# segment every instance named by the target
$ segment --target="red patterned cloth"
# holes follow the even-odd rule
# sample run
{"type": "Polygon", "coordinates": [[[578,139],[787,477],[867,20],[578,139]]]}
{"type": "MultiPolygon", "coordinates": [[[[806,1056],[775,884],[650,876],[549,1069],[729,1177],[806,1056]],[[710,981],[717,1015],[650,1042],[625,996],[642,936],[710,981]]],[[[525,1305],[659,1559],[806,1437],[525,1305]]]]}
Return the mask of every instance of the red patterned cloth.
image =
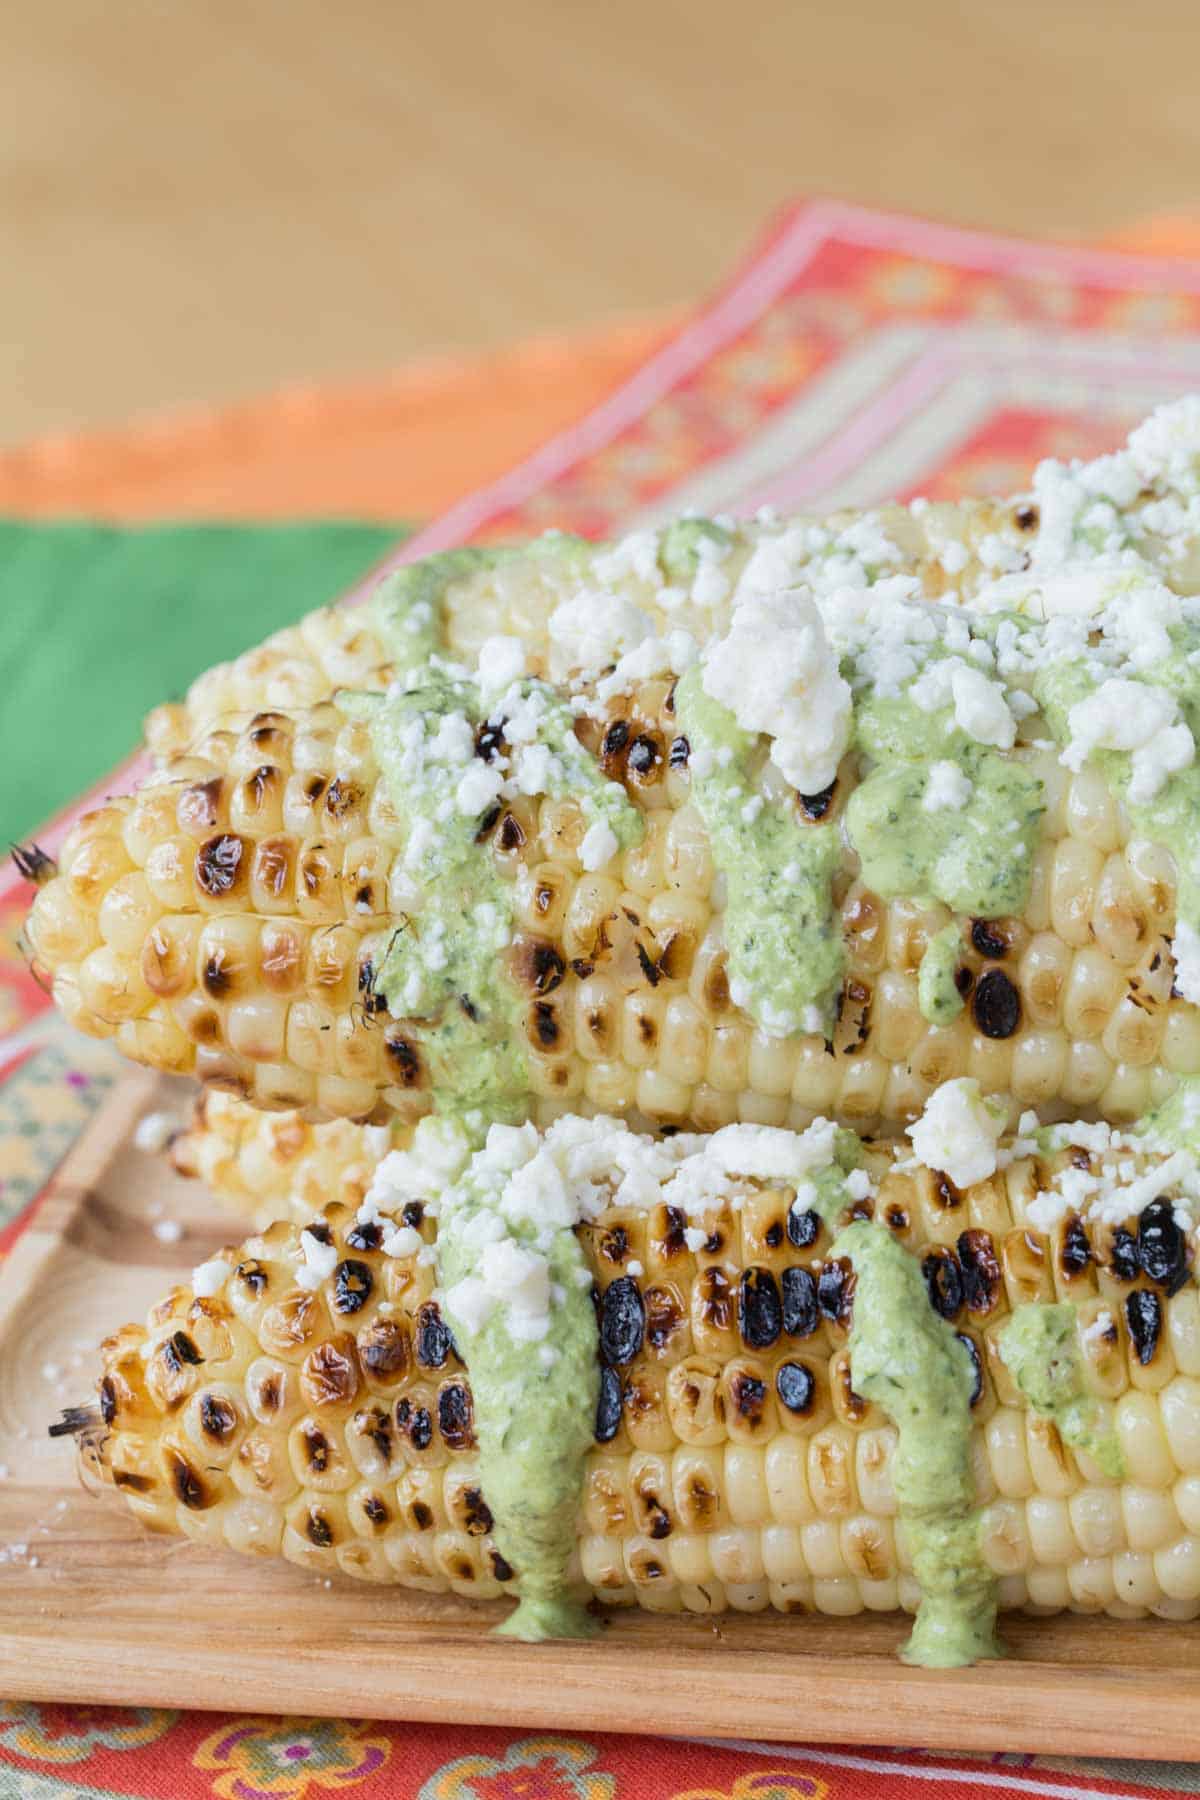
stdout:
{"type": "MultiPolygon", "coordinates": [[[[611,396],[506,474],[461,501],[401,550],[404,558],[471,539],[523,535],[553,525],[601,535],[690,507],[746,511],[764,503],[805,511],[921,492],[942,496],[1018,489],[1040,456],[1090,455],[1112,446],[1153,404],[1200,385],[1200,263],[1022,243],[819,202],[786,214],[724,290],[653,352],[611,396]]],[[[1025,1757],[968,1758],[924,1753],[535,1734],[453,1725],[437,1727],[12,1705],[0,1708],[0,1800],[321,1800],[330,1793],[376,1800],[800,1800],[1031,1795],[1075,1797],[1200,1793],[1200,1767],[1073,1763],[1025,1757]]],[[[48,1023],[42,995],[24,975],[15,936],[25,896],[10,873],[0,878],[0,1183],[29,1199],[62,1153],[63,1104],[53,1108],[58,1134],[28,1130],[48,1086],[76,1098],[80,1124],[112,1078],[105,1047],[83,1048],[48,1023]]],[[[43,834],[52,850],[77,806],[43,834]]],[[[97,795],[129,777],[130,767],[98,784],[97,795]]]]}

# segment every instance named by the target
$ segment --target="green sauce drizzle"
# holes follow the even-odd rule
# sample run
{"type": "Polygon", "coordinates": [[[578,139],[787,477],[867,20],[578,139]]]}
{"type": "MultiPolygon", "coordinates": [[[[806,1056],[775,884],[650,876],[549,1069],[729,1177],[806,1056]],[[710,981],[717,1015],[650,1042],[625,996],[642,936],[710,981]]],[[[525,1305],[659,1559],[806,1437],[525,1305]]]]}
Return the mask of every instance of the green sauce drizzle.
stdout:
{"type": "Polygon", "coordinates": [[[952,1024],[964,1007],[964,999],[955,981],[963,946],[961,928],[953,922],[931,937],[923,955],[918,974],[918,1002],[921,1013],[932,1025],[943,1026],[952,1024]]]}
{"type": "Polygon", "coordinates": [[[765,1027],[790,1032],[814,1028],[810,1015],[814,1007],[826,1021],[842,978],[844,957],[841,923],[833,905],[832,880],[842,856],[839,830],[835,824],[802,824],[792,807],[756,796],[750,774],[750,760],[759,740],[739,727],[730,711],[705,693],[697,664],[679,680],[675,695],[676,715],[693,751],[692,798],[706,825],[715,865],[727,878],[725,933],[731,989],[744,992],[746,1009],[765,1027]],[[701,774],[695,763],[697,750],[708,770],[701,774]]]}
{"type": "MultiPolygon", "coordinates": [[[[479,817],[461,813],[453,798],[463,767],[426,762],[414,777],[410,761],[413,733],[429,747],[442,720],[459,714],[478,722],[482,711],[477,688],[431,662],[411,674],[409,691],[342,697],[343,710],[367,718],[373,747],[411,848],[406,865],[420,889],[420,903],[412,917],[399,922],[374,977],[394,1017],[411,1020],[427,1057],[435,1111],[493,1121],[519,1117],[525,1108],[529,1083],[519,994],[504,972],[503,954],[512,935],[512,891],[499,879],[488,844],[479,840],[479,817]]],[[[535,701],[538,743],[550,753],[548,787],[576,797],[588,819],[608,823],[621,847],[638,841],[645,827],[642,816],[619,785],[609,780],[574,735],[570,711],[544,683],[522,682],[521,696],[535,701]]]]}
{"type": "MultiPolygon", "coordinates": [[[[469,1331],[447,1303],[448,1316],[470,1372],[479,1454],[480,1483],[493,1517],[495,1542],[518,1576],[518,1606],[496,1631],[525,1641],[590,1637],[598,1628],[569,1584],[568,1567],[576,1545],[575,1522],[599,1396],[598,1330],[583,1254],[572,1228],[559,1227],[546,1251],[554,1293],[547,1344],[553,1348],[554,1362],[544,1367],[537,1343],[517,1341],[509,1334],[505,1308],[499,1306],[476,1332],[469,1331]]],[[[476,1274],[482,1247],[479,1228],[496,1217],[498,1176],[479,1157],[443,1201],[437,1232],[440,1278],[447,1287],[476,1274]]],[[[536,1236],[528,1221],[517,1220],[506,1225],[509,1235],[532,1249],[536,1236]]]]}
{"type": "Polygon", "coordinates": [[[913,1630],[900,1655],[906,1662],[929,1667],[954,1667],[1003,1654],[996,1636],[997,1581],[983,1559],[971,1461],[970,1400],[975,1378],[970,1356],[949,1325],[930,1307],[918,1261],[882,1226],[860,1220],[842,1229],[829,1254],[849,1257],[857,1277],[850,1335],[851,1376],[855,1391],[880,1406],[896,1426],[898,1439],[892,1462],[893,1483],[922,1597],[913,1630]]]}
{"type": "Polygon", "coordinates": [[[1110,1414],[1102,1402],[1085,1388],[1076,1345],[1075,1310],[1070,1303],[1050,1304],[1035,1302],[1017,1307],[1000,1334],[999,1345],[1004,1363],[1019,1390],[1038,1413],[1054,1421],[1065,1444],[1086,1454],[1110,1477],[1121,1480],[1126,1470],[1110,1414]]]}
{"type": "Polygon", "coordinates": [[[991,919],[1022,911],[1028,900],[1035,848],[1045,807],[1043,783],[1011,755],[972,741],[954,727],[949,709],[927,714],[904,697],[861,701],[856,709],[856,742],[876,764],[847,800],[846,833],[861,859],[863,883],[886,898],[902,895],[941,901],[958,913],[991,919]],[[932,762],[951,761],[973,785],[965,806],[927,811],[924,804],[932,762]]]}

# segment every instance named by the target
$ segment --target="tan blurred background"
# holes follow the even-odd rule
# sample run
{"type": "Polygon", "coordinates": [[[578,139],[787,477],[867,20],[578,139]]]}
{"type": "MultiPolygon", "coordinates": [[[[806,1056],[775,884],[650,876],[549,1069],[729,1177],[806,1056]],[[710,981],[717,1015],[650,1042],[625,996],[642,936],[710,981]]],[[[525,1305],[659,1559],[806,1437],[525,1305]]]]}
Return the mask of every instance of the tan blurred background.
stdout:
{"type": "Polygon", "coordinates": [[[0,296],[0,438],[11,444],[33,434],[257,393],[290,379],[378,372],[420,355],[640,314],[699,296],[729,265],[775,205],[803,191],[822,192],[1035,234],[1087,235],[1200,202],[1200,0],[961,0],[859,0],[817,5],[714,0],[477,0],[434,6],[373,0],[46,0],[4,8],[5,105],[0,116],[0,198],[4,251],[0,296]]]}

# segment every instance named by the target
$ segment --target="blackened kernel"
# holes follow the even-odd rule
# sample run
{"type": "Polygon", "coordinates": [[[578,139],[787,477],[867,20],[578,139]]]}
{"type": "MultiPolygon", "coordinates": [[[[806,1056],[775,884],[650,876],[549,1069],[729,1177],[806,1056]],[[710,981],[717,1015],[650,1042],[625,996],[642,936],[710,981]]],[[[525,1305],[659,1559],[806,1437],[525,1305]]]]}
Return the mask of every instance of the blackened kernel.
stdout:
{"type": "Polygon", "coordinates": [[[788,1411],[798,1416],[805,1416],[813,1411],[816,1395],[816,1381],[807,1365],[793,1360],[780,1364],[776,1374],[776,1390],[781,1402],[788,1411]]]}
{"type": "Polygon", "coordinates": [[[335,1311],[340,1315],[349,1316],[359,1311],[369,1299],[375,1283],[370,1268],[363,1261],[348,1258],[340,1261],[335,1270],[333,1303],[335,1311]]]}
{"type": "Polygon", "coordinates": [[[410,1510],[410,1516],[417,1529],[422,1531],[430,1529],[434,1523],[435,1516],[431,1508],[423,1501],[417,1500],[412,1503],[410,1510]]]}
{"type": "Polygon", "coordinates": [[[1020,1024],[1021,1010],[1019,992],[1007,975],[1000,969],[988,969],[976,985],[972,1003],[974,1018],[981,1032],[990,1039],[1006,1039],[1014,1034],[1020,1024]]]}
{"type": "Polygon", "coordinates": [[[627,761],[628,769],[643,779],[652,773],[662,763],[662,747],[654,738],[640,733],[630,744],[627,761]]]}
{"type": "Polygon", "coordinates": [[[787,1235],[791,1243],[796,1247],[802,1249],[809,1249],[816,1243],[823,1225],[819,1214],[812,1210],[799,1210],[793,1205],[788,1211],[786,1223],[787,1235]]]}
{"type": "Polygon", "coordinates": [[[99,1387],[99,1402],[101,1417],[104,1424],[111,1426],[117,1414],[118,1409],[116,1387],[111,1377],[105,1376],[101,1381],[99,1387]]]}
{"type": "Polygon", "coordinates": [[[1004,958],[1011,947],[1011,937],[998,922],[977,918],[972,921],[971,932],[971,941],[979,955],[989,960],[999,960],[1004,958]]]}
{"type": "Polygon", "coordinates": [[[785,1333],[792,1337],[805,1338],[817,1331],[820,1321],[820,1311],[817,1299],[817,1284],[810,1271],[797,1265],[784,1270],[781,1277],[782,1299],[782,1326],[785,1333]]]}
{"type": "Polygon", "coordinates": [[[425,1212],[424,1202],[419,1201],[408,1201],[403,1207],[401,1217],[403,1225],[413,1229],[419,1229],[423,1223],[425,1212]]]}
{"type": "Polygon", "coordinates": [[[974,1313],[989,1313],[997,1306],[1002,1283],[1002,1271],[992,1238],[986,1230],[972,1229],[960,1234],[955,1247],[962,1273],[963,1294],[967,1308],[974,1313]]]}
{"type": "Polygon", "coordinates": [[[1148,1366],[1154,1359],[1161,1336],[1163,1321],[1163,1307],[1161,1297],[1152,1290],[1137,1287],[1126,1297],[1125,1306],[1126,1321],[1137,1359],[1142,1366],[1148,1366]]]}
{"type": "MultiPolygon", "coordinates": [[[[483,813],[480,818],[474,836],[474,842],[481,845],[491,834],[500,818],[502,809],[499,805],[495,805],[483,813]]],[[[509,849],[515,846],[501,846],[509,849]]]]}
{"type": "Polygon", "coordinates": [[[546,1050],[553,1050],[561,1039],[561,1031],[557,1011],[552,1003],[545,1001],[536,1001],[532,1009],[531,1020],[533,1034],[541,1047],[546,1050]]]}
{"type": "Polygon", "coordinates": [[[476,1486],[469,1486],[462,1491],[462,1501],[465,1511],[464,1526],[469,1536],[484,1536],[493,1529],[494,1521],[493,1516],[483,1497],[481,1490],[476,1486]]]}
{"type": "Polygon", "coordinates": [[[690,744],[688,738],[681,734],[674,738],[670,746],[668,759],[670,767],[675,769],[685,767],[690,757],[690,744]]]}
{"type": "Polygon", "coordinates": [[[268,1285],[268,1273],[257,1259],[251,1259],[236,1265],[235,1274],[256,1296],[262,1293],[268,1285]]]}
{"type": "Polygon", "coordinates": [[[449,1327],[441,1316],[437,1303],[433,1301],[426,1301],[418,1308],[416,1330],[416,1357],[419,1364],[426,1368],[442,1368],[455,1350],[454,1340],[449,1327]]]}
{"type": "Polygon", "coordinates": [[[204,1358],[194,1342],[184,1331],[178,1330],[172,1336],[169,1342],[180,1362],[193,1366],[199,1366],[204,1362],[204,1358]]]}
{"type": "Polygon", "coordinates": [[[522,848],[526,841],[525,831],[514,814],[506,811],[500,824],[497,841],[501,850],[507,852],[514,852],[522,848]]]}
{"type": "Polygon", "coordinates": [[[511,1566],[498,1550],[493,1548],[490,1553],[491,1562],[493,1575],[498,1582],[504,1583],[514,1579],[514,1572],[511,1566]]]}
{"type": "Polygon", "coordinates": [[[330,1443],[324,1432],[314,1425],[305,1425],[302,1431],[302,1437],[310,1471],[320,1474],[327,1472],[330,1459],[330,1443]]]}
{"type": "Polygon", "coordinates": [[[605,1364],[600,1371],[600,1384],[594,1431],[596,1442],[606,1443],[612,1440],[620,1426],[622,1414],[621,1381],[616,1369],[605,1364]]]}
{"type": "Polygon", "coordinates": [[[437,1406],[439,1427],[444,1440],[451,1449],[458,1450],[472,1447],[475,1441],[473,1426],[473,1405],[470,1391],[463,1382],[453,1382],[444,1386],[439,1392],[437,1406]]]}
{"type": "Polygon", "coordinates": [[[377,1222],[356,1222],[347,1233],[345,1241],[348,1247],[367,1252],[376,1252],[381,1248],[383,1233],[382,1228],[377,1222]]]}
{"type": "Polygon", "coordinates": [[[783,1309],[778,1287],[771,1272],[764,1268],[752,1267],[743,1272],[738,1293],[738,1325],[743,1340],[751,1349],[767,1349],[776,1342],[783,1328],[783,1309]]]}
{"type": "Polygon", "coordinates": [[[645,1306],[635,1280],[629,1276],[622,1276],[609,1285],[602,1296],[599,1334],[601,1355],[606,1363],[617,1366],[631,1362],[642,1347],[645,1327],[645,1306]]]}
{"type": "Polygon", "coordinates": [[[377,1495],[371,1494],[364,1497],[362,1504],[362,1510],[367,1519],[375,1526],[382,1526],[388,1523],[390,1514],[385,1502],[377,1495]]]}
{"type": "Polygon", "coordinates": [[[1169,1297],[1177,1292],[1187,1278],[1188,1266],[1186,1236],[1176,1221],[1172,1203],[1164,1197],[1159,1197],[1143,1210],[1138,1220],[1137,1245],[1141,1266],[1149,1280],[1164,1288],[1169,1297]]]}
{"type": "Polygon", "coordinates": [[[952,1320],[961,1310],[964,1299],[962,1274],[956,1255],[947,1247],[936,1247],[928,1250],[922,1260],[921,1269],[930,1303],[936,1313],[943,1319],[952,1320]]]}
{"type": "Polygon", "coordinates": [[[832,807],[836,793],[837,783],[836,779],[817,793],[799,795],[799,805],[805,817],[810,820],[817,821],[824,819],[832,807]]]}
{"type": "Polygon", "coordinates": [[[318,1243],[327,1247],[333,1244],[333,1234],[327,1222],[322,1219],[311,1221],[304,1229],[318,1243]]]}
{"type": "Polygon", "coordinates": [[[429,1411],[423,1407],[414,1409],[409,1431],[410,1442],[416,1450],[422,1451],[429,1447],[433,1436],[433,1422],[429,1411]]]}
{"type": "Polygon", "coordinates": [[[1062,1272],[1067,1279],[1074,1279],[1082,1275],[1093,1262],[1092,1247],[1083,1221],[1076,1213],[1068,1219],[1064,1231],[1060,1251],[1060,1263],[1062,1272]]]}
{"type": "Polygon", "coordinates": [[[1040,515],[1038,506],[1034,503],[1022,502],[1015,507],[1013,517],[1017,528],[1026,532],[1033,531],[1038,528],[1040,515]]]}
{"type": "Polygon", "coordinates": [[[477,727],[474,743],[474,754],[486,763],[492,762],[505,749],[504,722],[489,721],[477,727]]]}
{"type": "Polygon", "coordinates": [[[969,1403],[972,1409],[979,1403],[983,1393],[983,1368],[981,1355],[975,1340],[967,1333],[956,1333],[957,1340],[967,1351],[971,1359],[973,1374],[973,1382],[969,1403]]]}
{"type": "Polygon", "coordinates": [[[847,1324],[852,1310],[855,1279],[852,1266],[846,1257],[829,1261],[822,1266],[817,1284],[817,1299],[819,1308],[824,1317],[835,1323],[847,1324]]]}
{"type": "Polygon", "coordinates": [[[782,1220],[774,1220],[766,1228],[763,1234],[763,1241],[766,1248],[775,1249],[780,1246],[784,1238],[785,1228],[782,1220]]]}
{"type": "Polygon", "coordinates": [[[1110,1255],[1110,1267],[1118,1279],[1124,1281],[1135,1281],[1141,1272],[1140,1256],[1136,1237],[1123,1225],[1114,1231],[1110,1255]]]}
{"type": "Polygon", "coordinates": [[[601,746],[602,755],[609,757],[619,755],[628,742],[631,731],[629,720],[619,719],[612,722],[605,731],[601,746]]]}

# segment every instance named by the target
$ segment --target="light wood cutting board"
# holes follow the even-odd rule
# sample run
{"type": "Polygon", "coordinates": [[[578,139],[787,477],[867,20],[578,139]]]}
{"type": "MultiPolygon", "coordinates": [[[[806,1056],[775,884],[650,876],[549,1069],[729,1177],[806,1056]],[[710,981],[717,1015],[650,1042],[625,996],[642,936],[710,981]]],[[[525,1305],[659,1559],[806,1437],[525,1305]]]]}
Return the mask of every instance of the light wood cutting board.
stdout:
{"type": "Polygon", "coordinates": [[[145,1534],[112,1496],[93,1497],[79,1485],[71,1445],[45,1436],[62,1405],[91,1397],[91,1347],[237,1232],[202,1192],[129,1147],[134,1123],[165,1094],[156,1078],[136,1072],[120,1084],[71,1155],[0,1275],[0,1591],[0,1695],[17,1698],[792,1740],[1183,1759],[1200,1756],[1200,1629],[1154,1622],[1117,1624],[1093,1618],[1007,1619],[1011,1659],[960,1673],[909,1670],[894,1659],[908,1624],[899,1617],[834,1620],[766,1615],[671,1619],[637,1612],[617,1612],[596,1644],[525,1646],[488,1637],[497,1609],[446,1597],[317,1580],[294,1568],[214,1552],[145,1534]],[[184,1223],[182,1240],[165,1244],[154,1234],[154,1213],[184,1223]]]}

